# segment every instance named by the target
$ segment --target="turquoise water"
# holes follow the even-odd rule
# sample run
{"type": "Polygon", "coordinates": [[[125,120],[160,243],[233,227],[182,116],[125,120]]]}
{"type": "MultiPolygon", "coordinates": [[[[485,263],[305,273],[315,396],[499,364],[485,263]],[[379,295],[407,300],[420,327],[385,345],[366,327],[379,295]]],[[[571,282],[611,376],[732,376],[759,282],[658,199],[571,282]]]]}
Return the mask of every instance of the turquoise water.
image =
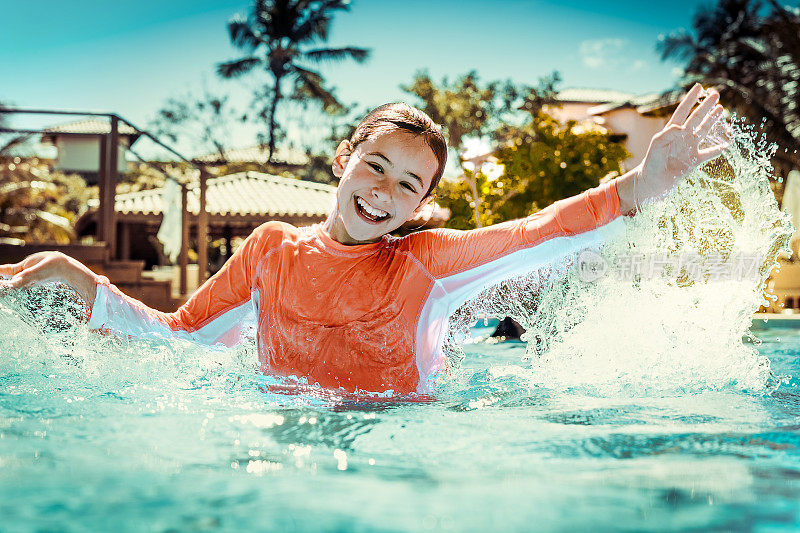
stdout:
{"type": "Polygon", "coordinates": [[[488,289],[453,313],[448,341],[450,376],[433,397],[358,398],[259,375],[254,342],[228,351],[161,339],[125,339],[90,333],[81,317],[84,311],[68,291],[50,286],[0,297],[0,531],[712,531],[800,531],[800,326],[756,323],[751,331],[751,315],[766,298],[760,288],[793,228],[778,210],[769,182],[771,148],[743,124],[718,125],[734,142],[723,158],[690,173],[667,200],[645,206],[635,218],[615,221],[615,233],[594,256],[610,269],[602,278],[586,280],[570,257],[488,289]],[[472,329],[466,344],[462,335],[480,314],[514,317],[527,328],[526,342],[491,343],[482,338],[489,328],[472,329]],[[663,275],[618,275],[624,259],[692,259],[706,271],[675,262],[663,275]],[[720,266],[735,257],[760,258],[749,276],[718,277],[720,266]]]}
{"type": "MultiPolygon", "coordinates": [[[[520,342],[468,344],[462,369],[434,401],[358,401],[315,392],[278,394],[260,390],[269,380],[252,373],[246,351],[216,352],[156,341],[121,341],[108,338],[88,347],[74,340],[87,332],[51,333],[25,353],[11,353],[5,341],[0,359],[0,531],[287,531],[669,531],[680,530],[787,531],[800,529],[800,393],[796,376],[800,374],[800,328],[757,324],[758,352],[771,360],[773,374],[785,376],[777,390],[748,392],[735,387],[687,393],[683,391],[612,395],[530,386],[518,365],[526,347],[520,342]]],[[[37,330],[15,323],[17,342],[33,341],[37,330]]]]}

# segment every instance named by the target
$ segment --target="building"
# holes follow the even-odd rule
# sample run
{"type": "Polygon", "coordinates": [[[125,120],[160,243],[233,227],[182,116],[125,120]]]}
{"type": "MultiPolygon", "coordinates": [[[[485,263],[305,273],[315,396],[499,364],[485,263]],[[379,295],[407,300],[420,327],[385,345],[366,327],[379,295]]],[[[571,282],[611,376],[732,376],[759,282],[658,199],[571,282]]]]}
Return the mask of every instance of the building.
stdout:
{"type": "Polygon", "coordinates": [[[559,92],[557,98],[560,106],[546,106],[545,111],[561,122],[575,121],[581,124],[600,126],[606,130],[631,153],[630,157],[622,162],[624,171],[633,168],[643,160],[652,137],[665,126],[672,112],[683,94],[682,90],[640,95],[610,90],[571,88],[559,92]]]}
{"type": "MultiPolygon", "coordinates": [[[[53,165],[53,170],[80,174],[90,186],[98,183],[98,170],[101,164],[101,149],[104,139],[111,131],[110,121],[93,118],[58,125],[45,129],[41,136],[41,143],[47,145],[53,145],[57,150],[57,156],[53,165]]],[[[119,123],[119,138],[117,164],[117,172],[123,173],[128,171],[127,152],[140,136],[140,132],[124,123],[119,123]]]]}
{"type": "MultiPolygon", "coordinates": [[[[233,247],[231,240],[237,237],[246,237],[258,226],[270,220],[284,221],[300,227],[323,221],[330,211],[335,195],[335,187],[327,185],[251,171],[207,179],[207,210],[209,218],[209,240],[226,239],[225,257],[229,257],[233,247]]],[[[124,260],[134,257],[146,260],[147,266],[166,264],[155,238],[161,225],[165,208],[163,187],[116,195],[115,204],[119,257],[124,260]]],[[[187,187],[187,205],[190,239],[196,239],[196,222],[199,209],[198,181],[193,179],[187,187]]],[[[78,234],[92,234],[97,215],[97,209],[90,209],[75,223],[78,234]]]]}

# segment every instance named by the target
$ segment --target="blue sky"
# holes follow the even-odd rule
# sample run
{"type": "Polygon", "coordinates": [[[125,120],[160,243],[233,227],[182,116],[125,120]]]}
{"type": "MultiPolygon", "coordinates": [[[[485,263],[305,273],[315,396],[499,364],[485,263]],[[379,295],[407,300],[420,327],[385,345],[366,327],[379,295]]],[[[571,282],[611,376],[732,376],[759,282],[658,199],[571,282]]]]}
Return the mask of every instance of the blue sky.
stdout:
{"type": "MultiPolygon", "coordinates": [[[[362,66],[354,63],[324,66],[321,70],[343,101],[365,107],[405,98],[398,85],[410,82],[415,72],[426,68],[434,78],[454,77],[474,69],[484,80],[509,78],[529,85],[555,69],[561,71],[564,87],[608,88],[639,93],[661,91],[675,85],[676,64],[661,62],[654,48],[658,35],[689,26],[700,1],[676,0],[658,7],[635,1],[599,2],[595,1],[353,0],[351,12],[336,15],[328,44],[371,47],[372,58],[362,66]]],[[[208,86],[213,90],[230,91],[238,105],[247,105],[246,86],[256,79],[241,83],[217,80],[213,65],[239,55],[227,40],[226,21],[236,12],[246,13],[249,2],[233,0],[141,0],[134,2],[76,0],[2,1],[0,25],[0,99],[20,106],[107,111],[116,112],[138,124],[145,125],[167,98],[208,86]]],[[[253,131],[236,132],[237,142],[246,144],[253,131]]],[[[294,128],[291,134],[302,142],[302,131],[294,128]]]]}

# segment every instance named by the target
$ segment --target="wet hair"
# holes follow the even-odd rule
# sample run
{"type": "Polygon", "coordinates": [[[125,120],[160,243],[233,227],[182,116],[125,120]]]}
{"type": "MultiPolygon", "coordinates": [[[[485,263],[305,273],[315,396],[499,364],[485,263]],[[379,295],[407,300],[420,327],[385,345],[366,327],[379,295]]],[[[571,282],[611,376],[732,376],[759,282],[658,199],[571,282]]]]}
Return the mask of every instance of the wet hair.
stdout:
{"type": "Polygon", "coordinates": [[[404,103],[388,103],[376,108],[369,112],[356,128],[350,140],[353,149],[363,142],[378,135],[395,131],[404,131],[424,137],[426,144],[430,147],[438,162],[438,167],[434,175],[429,188],[423,198],[430,196],[438,184],[444,171],[447,159],[447,145],[440,126],[433,121],[427,114],[420,110],[404,103]]]}

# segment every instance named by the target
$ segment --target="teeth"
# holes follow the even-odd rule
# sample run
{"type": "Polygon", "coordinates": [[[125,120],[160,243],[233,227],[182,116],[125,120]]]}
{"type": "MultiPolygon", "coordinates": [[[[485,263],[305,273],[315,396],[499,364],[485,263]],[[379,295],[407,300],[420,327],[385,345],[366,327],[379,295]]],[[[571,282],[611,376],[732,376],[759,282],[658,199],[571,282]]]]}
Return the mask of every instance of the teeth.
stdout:
{"type": "Polygon", "coordinates": [[[388,216],[387,212],[374,208],[370,206],[359,197],[358,196],[357,201],[360,207],[366,212],[372,216],[376,218],[382,218],[388,216]]]}

